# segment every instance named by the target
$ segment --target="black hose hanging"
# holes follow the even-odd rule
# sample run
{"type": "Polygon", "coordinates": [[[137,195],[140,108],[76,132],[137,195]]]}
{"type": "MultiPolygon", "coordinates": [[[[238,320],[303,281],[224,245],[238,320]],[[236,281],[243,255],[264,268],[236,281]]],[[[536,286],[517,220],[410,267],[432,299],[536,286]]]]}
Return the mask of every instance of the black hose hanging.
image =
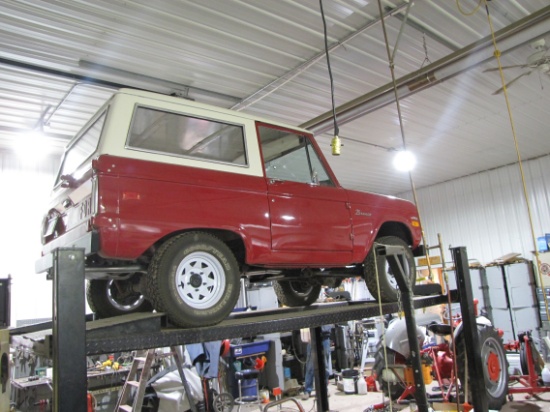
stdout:
{"type": "Polygon", "coordinates": [[[339,130],[337,122],[335,106],[334,91],[334,85],[329,55],[328,40],[326,21],[323,6],[322,0],[319,0],[321,15],[323,24],[324,36],[325,51],[327,62],[328,71],[330,80],[330,85],[332,108],[333,113],[334,129],[334,137],[331,144],[332,150],[333,155],[340,155],[340,147],[339,130]]]}

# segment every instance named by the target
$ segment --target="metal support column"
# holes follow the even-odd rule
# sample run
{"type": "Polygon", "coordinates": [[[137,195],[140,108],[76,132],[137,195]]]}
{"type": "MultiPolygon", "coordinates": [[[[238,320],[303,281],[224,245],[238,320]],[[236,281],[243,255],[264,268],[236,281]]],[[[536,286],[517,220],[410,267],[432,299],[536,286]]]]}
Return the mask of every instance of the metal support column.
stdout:
{"type": "Polygon", "coordinates": [[[323,346],[322,331],[321,327],[316,327],[314,328],[310,328],[311,341],[310,342],[311,347],[310,354],[314,367],[314,380],[317,402],[317,412],[329,412],[328,395],[328,389],[326,383],[326,371],[325,358],[323,350],[323,346]]]}
{"type": "Polygon", "coordinates": [[[84,249],[55,249],[53,253],[53,355],[53,410],[60,412],[87,412],[86,332],[84,280],[84,249]]]}
{"type": "Polygon", "coordinates": [[[428,412],[429,408],[425,386],[422,373],[422,368],[420,356],[420,349],[416,332],[415,309],[413,299],[412,287],[409,278],[405,272],[401,262],[404,261],[404,250],[402,246],[375,245],[375,250],[377,255],[377,259],[382,259],[386,258],[398,285],[401,294],[402,306],[405,313],[405,318],[407,329],[407,333],[411,355],[411,362],[415,384],[415,391],[414,395],[420,412],[428,412]]]}
{"type": "Polygon", "coordinates": [[[480,350],[480,346],[473,303],[474,299],[471,285],[471,281],[469,269],[468,258],[465,247],[450,248],[456,268],[457,287],[462,316],[463,330],[466,347],[466,357],[468,365],[468,389],[472,395],[470,401],[473,405],[475,411],[488,411],[488,401],[485,388],[486,388],[480,350]]]}

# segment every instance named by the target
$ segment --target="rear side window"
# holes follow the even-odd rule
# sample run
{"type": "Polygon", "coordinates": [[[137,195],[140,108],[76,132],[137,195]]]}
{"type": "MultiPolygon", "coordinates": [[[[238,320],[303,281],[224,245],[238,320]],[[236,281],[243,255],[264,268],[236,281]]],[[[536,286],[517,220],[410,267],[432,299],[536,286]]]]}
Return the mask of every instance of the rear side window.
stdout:
{"type": "Polygon", "coordinates": [[[97,148],[98,144],[105,121],[107,114],[106,110],[96,119],[94,123],[83,132],[69,147],[64,156],[58,177],[58,182],[61,175],[70,175],[94,153],[97,148]]]}
{"type": "Polygon", "coordinates": [[[224,123],[208,119],[189,116],[181,114],[143,107],[137,107],[134,114],[127,144],[128,148],[171,155],[196,158],[233,164],[243,166],[247,165],[246,151],[243,127],[238,125],[224,123]]]}

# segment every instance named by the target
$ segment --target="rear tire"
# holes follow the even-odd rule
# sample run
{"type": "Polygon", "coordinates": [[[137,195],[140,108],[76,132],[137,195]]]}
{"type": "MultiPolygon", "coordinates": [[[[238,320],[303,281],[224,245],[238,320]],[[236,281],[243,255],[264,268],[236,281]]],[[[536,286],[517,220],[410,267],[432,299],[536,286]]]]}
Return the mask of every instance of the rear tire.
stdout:
{"type": "MultiPolygon", "coordinates": [[[[386,258],[382,256],[376,256],[376,263],[378,267],[380,297],[378,294],[378,285],[376,277],[376,272],[374,244],[364,263],[364,278],[369,291],[378,301],[387,302],[394,302],[398,301],[398,286],[394,275],[391,271],[386,258]]],[[[401,259],[401,264],[405,272],[406,277],[410,283],[411,291],[416,281],[416,268],[413,254],[411,249],[407,243],[400,238],[395,236],[385,236],[377,239],[374,243],[391,246],[403,246],[405,250],[404,259],[401,259]]]]}
{"type": "Polygon", "coordinates": [[[121,280],[99,279],[88,280],[86,292],[87,300],[91,310],[95,313],[98,318],[107,318],[131,313],[142,312],[151,312],[153,308],[150,302],[140,293],[132,291],[132,285],[133,279],[121,280]]]}
{"type": "MultiPolygon", "coordinates": [[[[506,403],[508,388],[508,366],[506,358],[506,353],[503,346],[501,336],[491,327],[478,328],[482,368],[489,409],[500,410],[502,406],[506,403]]],[[[466,354],[465,341],[463,337],[457,341],[457,358],[458,374],[464,390],[465,384],[465,370],[466,354]]],[[[471,399],[471,391],[469,388],[469,398],[471,399]]]]}
{"type": "MultiPolygon", "coordinates": [[[[540,359],[540,355],[533,342],[530,338],[528,344],[531,346],[532,360],[534,367],[535,374],[540,377],[542,373],[542,369],[538,359],[540,359]]],[[[520,365],[523,375],[529,375],[529,369],[528,365],[529,361],[527,354],[527,350],[525,344],[520,346],[520,365]]]]}
{"type": "Polygon", "coordinates": [[[240,275],[237,260],[229,247],[215,236],[204,232],[191,232],[176,236],[163,244],[154,255],[150,265],[147,280],[147,294],[157,311],[165,312],[171,321],[178,326],[187,327],[207,326],[217,324],[226,318],[234,308],[238,300],[240,291],[240,275]]]}
{"type": "Polygon", "coordinates": [[[292,280],[294,281],[277,281],[274,285],[274,289],[281,304],[290,307],[308,306],[315,302],[319,297],[322,285],[308,281],[292,280]]]}

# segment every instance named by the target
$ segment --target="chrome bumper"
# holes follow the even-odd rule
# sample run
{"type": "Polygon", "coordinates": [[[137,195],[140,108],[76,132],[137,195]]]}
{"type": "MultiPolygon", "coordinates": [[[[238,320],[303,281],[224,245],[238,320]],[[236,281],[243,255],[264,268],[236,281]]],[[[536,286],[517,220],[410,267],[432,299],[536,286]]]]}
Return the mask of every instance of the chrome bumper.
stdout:
{"type": "Polygon", "coordinates": [[[47,271],[53,267],[53,251],[58,248],[73,248],[84,249],[84,255],[86,256],[96,252],[99,250],[99,235],[96,231],[81,233],[79,231],[75,231],[66,234],[54,240],[44,247],[43,251],[44,255],[35,262],[35,273],[42,273],[47,271]]]}

